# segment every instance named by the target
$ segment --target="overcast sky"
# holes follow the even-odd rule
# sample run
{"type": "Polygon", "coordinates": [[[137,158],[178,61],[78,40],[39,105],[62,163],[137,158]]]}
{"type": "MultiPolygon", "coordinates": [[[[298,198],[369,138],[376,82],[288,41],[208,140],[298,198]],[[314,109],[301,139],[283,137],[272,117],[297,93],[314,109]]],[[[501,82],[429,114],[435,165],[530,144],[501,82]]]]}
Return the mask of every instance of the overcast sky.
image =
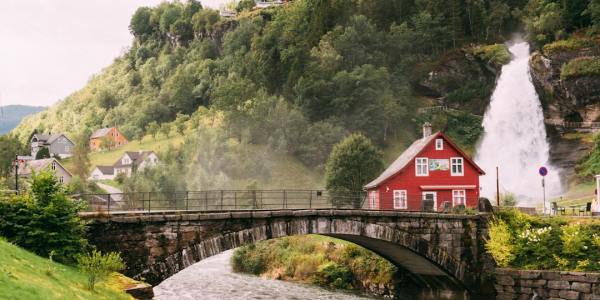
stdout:
{"type": "MultiPolygon", "coordinates": [[[[132,37],[128,31],[129,19],[139,6],[154,6],[163,0],[0,0],[0,105],[17,104],[48,106],[65,97],[84,86],[91,76],[110,64],[131,43],[132,37]]],[[[201,1],[204,6],[217,8],[227,0],[207,0],[201,1]]]]}

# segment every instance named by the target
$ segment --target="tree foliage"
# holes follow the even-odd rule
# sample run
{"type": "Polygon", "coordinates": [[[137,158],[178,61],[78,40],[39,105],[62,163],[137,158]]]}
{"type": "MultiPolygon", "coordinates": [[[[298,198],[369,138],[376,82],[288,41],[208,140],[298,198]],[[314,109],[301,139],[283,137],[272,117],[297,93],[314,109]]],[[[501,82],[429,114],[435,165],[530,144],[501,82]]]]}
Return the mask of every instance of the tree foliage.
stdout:
{"type": "MultiPolygon", "coordinates": [[[[383,161],[382,154],[371,142],[368,138],[361,134],[354,134],[347,137],[334,147],[327,162],[326,169],[326,187],[332,194],[347,193],[353,193],[362,191],[364,185],[378,176],[383,169],[383,161]]],[[[356,206],[360,203],[352,203],[356,206]]]]}
{"type": "Polygon", "coordinates": [[[53,258],[60,262],[67,263],[73,263],[77,254],[87,247],[87,242],[85,238],[85,222],[78,217],[77,213],[80,207],[78,203],[68,198],[63,187],[49,170],[34,175],[30,189],[27,194],[12,198],[0,200],[0,235],[12,242],[39,255],[46,257],[53,253],[53,258]]]}

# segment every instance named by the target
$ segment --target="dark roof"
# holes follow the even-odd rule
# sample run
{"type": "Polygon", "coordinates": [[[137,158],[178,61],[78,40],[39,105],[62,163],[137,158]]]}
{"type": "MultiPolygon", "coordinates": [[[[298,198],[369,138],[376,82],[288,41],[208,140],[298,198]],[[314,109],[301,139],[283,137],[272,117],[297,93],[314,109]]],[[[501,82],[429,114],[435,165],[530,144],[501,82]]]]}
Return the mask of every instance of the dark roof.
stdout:
{"type": "Polygon", "coordinates": [[[95,167],[103,174],[106,175],[113,175],[114,173],[114,167],[112,166],[99,166],[101,165],[95,167]]]}
{"type": "MultiPolygon", "coordinates": [[[[64,134],[35,134],[34,137],[36,137],[39,143],[40,142],[44,142],[48,144],[50,144],[60,137],[60,136],[64,136],[64,134]]],[[[65,137],[66,139],[66,136],[65,137]]]]}
{"type": "Polygon", "coordinates": [[[108,128],[102,128],[97,130],[92,134],[90,138],[100,138],[106,136],[110,131],[110,130],[115,127],[112,127],[108,128]]]}
{"type": "Polygon", "coordinates": [[[474,166],[482,176],[486,173],[467,155],[446,136],[441,131],[420,139],[414,142],[379,176],[364,187],[367,189],[376,187],[391,177],[399,173],[418,155],[436,138],[441,137],[473,166],[474,166]]]}
{"type": "MultiPolygon", "coordinates": [[[[138,164],[145,160],[150,154],[155,154],[155,152],[153,151],[139,151],[135,152],[131,151],[126,151],[124,154],[128,155],[131,160],[135,160],[138,164]]],[[[115,167],[128,167],[132,165],[133,164],[122,164],[122,155],[117,162],[112,166],[115,167]]]]}

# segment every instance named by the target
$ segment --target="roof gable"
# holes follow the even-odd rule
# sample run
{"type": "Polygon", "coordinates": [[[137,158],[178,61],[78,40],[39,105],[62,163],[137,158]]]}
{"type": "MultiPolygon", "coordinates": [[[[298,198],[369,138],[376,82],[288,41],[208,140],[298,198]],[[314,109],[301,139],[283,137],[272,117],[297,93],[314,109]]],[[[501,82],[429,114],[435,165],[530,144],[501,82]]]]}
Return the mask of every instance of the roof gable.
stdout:
{"type": "Polygon", "coordinates": [[[44,170],[50,167],[51,163],[55,163],[57,167],[59,167],[66,173],[70,176],[72,176],[72,175],[67,169],[62,166],[59,161],[54,158],[46,158],[48,159],[44,159],[27,161],[24,168],[23,169],[20,173],[22,175],[28,175],[34,172],[39,172],[44,170]]]}
{"type": "Polygon", "coordinates": [[[482,175],[486,174],[475,162],[444,134],[441,131],[415,141],[385,170],[377,178],[366,185],[365,188],[373,188],[378,186],[403,170],[420,154],[437,138],[442,138],[470,164],[482,175]]]}

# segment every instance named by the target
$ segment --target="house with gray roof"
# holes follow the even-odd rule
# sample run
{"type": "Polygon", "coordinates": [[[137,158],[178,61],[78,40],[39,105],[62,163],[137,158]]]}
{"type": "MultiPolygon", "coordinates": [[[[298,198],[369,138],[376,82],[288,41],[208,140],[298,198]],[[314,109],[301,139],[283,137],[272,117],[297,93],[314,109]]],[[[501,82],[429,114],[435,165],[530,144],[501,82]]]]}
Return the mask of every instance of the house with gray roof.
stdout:
{"type": "Polygon", "coordinates": [[[23,160],[20,164],[18,173],[20,177],[27,178],[31,178],[32,173],[38,173],[45,170],[50,170],[54,172],[56,177],[59,182],[63,184],[67,184],[71,182],[73,175],[65,168],[61,165],[59,161],[54,158],[49,158],[45,159],[24,161],[23,160]]]}
{"type": "Polygon", "coordinates": [[[92,180],[110,180],[114,179],[115,175],[114,168],[113,166],[103,166],[99,165],[94,168],[91,173],[89,179],[92,180]]]}
{"type": "Polygon", "coordinates": [[[34,134],[30,140],[31,150],[31,155],[34,159],[40,150],[44,148],[48,148],[50,155],[54,157],[55,156],[62,158],[70,157],[73,153],[73,149],[75,145],[66,135],[60,133],[58,134],[53,134],[50,133],[46,134],[34,134]]]}
{"type": "Polygon", "coordinates": [[[113,166],[115,176],[121,173],[125,173],[127,177],[130,177],[132,173],[138,170],[142,170],[147,167],[155,167],[158,163],[158,157],[154,151],[140,151],[134,152],[126,151],[123,155],[113,166]]]}

